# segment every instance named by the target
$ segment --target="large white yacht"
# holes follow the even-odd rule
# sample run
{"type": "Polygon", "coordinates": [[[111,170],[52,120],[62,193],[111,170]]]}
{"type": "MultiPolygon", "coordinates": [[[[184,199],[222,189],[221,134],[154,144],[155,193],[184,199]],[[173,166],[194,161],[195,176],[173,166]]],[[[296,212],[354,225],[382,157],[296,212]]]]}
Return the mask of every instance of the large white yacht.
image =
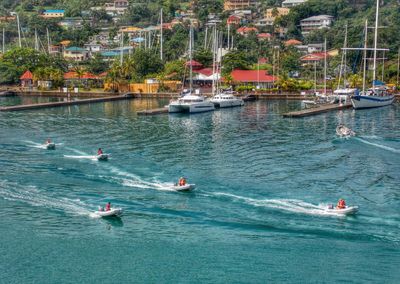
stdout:
{"type": "Polygon", "coordinates": [[[222,91],[212,97],[211,102],[216,106],[214,107],[224,108],[231,107],[241,106],[245,105],[243,99],[234,96],[232,91],[222,91]]]}
{"type": "Polygon", "coordinates": [[[199,94],[196,89],[196,94],[188,93],[178,99],[173,101],[168,105],[168,109],[169,113],[195,113],[211,111],[215,109],[214,104],[203,96],[199,94]]]}

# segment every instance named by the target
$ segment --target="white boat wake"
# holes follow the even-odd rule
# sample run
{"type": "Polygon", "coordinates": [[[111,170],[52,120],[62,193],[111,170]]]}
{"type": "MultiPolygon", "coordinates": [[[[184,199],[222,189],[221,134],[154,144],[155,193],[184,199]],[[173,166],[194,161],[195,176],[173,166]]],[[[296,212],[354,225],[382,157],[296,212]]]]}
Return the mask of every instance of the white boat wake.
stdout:
{"type": "Polygon", "coordinates": [[[71,214],[85,216],[92,216],[92,211],[87,208],[90,207],[79,199],[59,198],[52,197],[50,196],[46,196],[46,193],[41,191],[35,186],[23,186],[17,183],[5,181],[0,181],[0,198],[7,200],[18,202],[22,202],[28,204],[32,206],[39,207],[56,210],[60,210],[71,214]]]}
{"type": "Polygon", "coordinates": [[[330,211],[328,209],[329,204],[319,204],[317,205],[299,200],[293,199],[255,199],[236,195],[227,193],[218,193],[218,192],[213,195],[227,197],[238,201],[242,201],[247,204],[257,207],[262,207],[281,210],[291,212],[304,214],[326,216],[345,216],[342,214],[330,211]]]}
{"type": "Polygon", "coordinates": [[[394,153],[400,153],[400,150],[387,146],[380,144],[370,142],[365,140],[361,138],[355,137],[354,139],[358,141],[368,145],[377,147],[394,153]]]}

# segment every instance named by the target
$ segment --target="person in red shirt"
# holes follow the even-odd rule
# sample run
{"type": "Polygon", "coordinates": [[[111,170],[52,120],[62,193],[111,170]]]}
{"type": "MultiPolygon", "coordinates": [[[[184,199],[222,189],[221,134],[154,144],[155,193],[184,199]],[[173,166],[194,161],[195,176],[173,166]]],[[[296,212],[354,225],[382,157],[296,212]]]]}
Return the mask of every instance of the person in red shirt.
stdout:
{"type": "Polygon", "coordinates": [[[105,207],[105,211],[110,211],[111,209],[111,204],[112,203],[108,202],[105,207]]]}
{"type": "Polygon", "coordinates": [[[344,199],[340,199],[338,202],[337,207],[337,209],[344,209],[346,208],[346,204],[344,199]]]}
{"type": "Polygon", "coordinates": [[[102,149],[100,148],[99,147],[97,154],[98,155],[102,155],[103,153],[102,149]]]}

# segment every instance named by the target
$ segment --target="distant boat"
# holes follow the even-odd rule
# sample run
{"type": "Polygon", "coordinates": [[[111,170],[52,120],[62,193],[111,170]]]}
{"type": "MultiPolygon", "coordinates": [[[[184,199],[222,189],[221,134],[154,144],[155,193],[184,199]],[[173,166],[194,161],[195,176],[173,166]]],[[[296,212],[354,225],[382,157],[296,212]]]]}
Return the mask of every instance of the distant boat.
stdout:
{"type": "Polygon", "coordinates": [[[224,108],[240,106],[244,106],[244,100],[238,97],[234,96],[232,91],[221,91],[211,98],[211,102],[216,106],[214,107],[224,108]]]}
{"type": "Polygon", "coordinates": [[[356,135],[356,133],[354,131],[347,127],[342,124],[339,124],[336,129],[336,133],[339,137],[344,138],[346,138],[351,137],[356,135]]]}
{"type": "Polygon", "coordinates": [[[51,143],[46,143],[45,145],[47,150],[55,150],[56,146],[55,143],[49,142],[51,143]]]}

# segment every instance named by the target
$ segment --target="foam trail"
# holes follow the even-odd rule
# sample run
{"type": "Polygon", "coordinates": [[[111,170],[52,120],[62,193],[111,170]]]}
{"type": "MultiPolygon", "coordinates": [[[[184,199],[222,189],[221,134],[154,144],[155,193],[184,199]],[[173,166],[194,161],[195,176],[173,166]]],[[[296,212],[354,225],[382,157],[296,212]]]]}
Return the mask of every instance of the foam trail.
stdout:
{"type": "Polygon", "coordinates": [[[262,207],[275,209],[298,213],[313,215],[330,216],[345,216],[342,214],[338,214],[334,212],[327,211],[328,204],[321,204],[317,205],[305,202],[301,200],[291,199],[264,199],[260,200],[231,194],[225,193],[218,193],[218,192],[213,195],[219,196],[223,196],[231,198],[235,200],[242,201],[247,204],[257,207],[262,207]]]}
{"type": "Polygon", "coordinates": [[[173,183],[162,183],[157,181],[153,182],[149,182],[142,179],[138,176],[134,174],[126,172],[121,170],[116,167],[112,166],[108,167],[112,173],[117,175],[111,178],[113,179],[125,186],[146,189],[168,190],[173,190],[172,187],[173,183]]]}
{"type": "Polygon", "coordinates": [[[44,144],[33,142],[34,141],[25,140],[24,142],[28,143],[28,145],[26,146],[30,147],[42,149],[47,149],[45,144],[43,143],[44,144]]]}
{"type": "Polygon", "coordinates": [[[0,181],[0,197],[4,199],[12,201],[23,202],[36,207],[41,207],[58,210],[61,210],[68,213],[77,215],[92,216],[92,212],[86,208],[88,207],[85,203],[78,199],[73,200],[66,198],[57,198],[45,195],[45,193],[40,191],[34,186],[23,186],[18,184],[5,181],[0,181]]]}
{"type": "Polygon", "coordinates": [[[96,156],[86,155],[64,155],[64,157],[74,159],[84,159],[97,160],[97,157],[96,156]]]}
{"type": "Polygon", "coordinates": [[[353,139],[357,139],[355,140],[359,141],[368,145],[374,146],[391,152],[396,153],[400,153],[400,150],[394,148],[379,144],[366,141],[366,140],[359,138],[358,139],[357,137],[353,139]]]}

